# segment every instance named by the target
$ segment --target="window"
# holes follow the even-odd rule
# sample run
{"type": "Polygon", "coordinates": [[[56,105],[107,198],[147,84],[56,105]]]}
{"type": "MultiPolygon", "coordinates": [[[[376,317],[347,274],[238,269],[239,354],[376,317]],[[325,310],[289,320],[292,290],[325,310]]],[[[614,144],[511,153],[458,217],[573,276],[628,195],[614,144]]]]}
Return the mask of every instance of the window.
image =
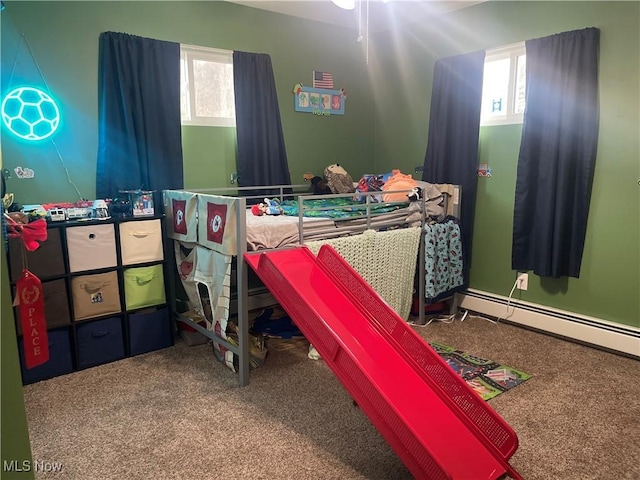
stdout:
{"type": "Polygon", "coordinates": [[[181,45],[181,113],[183,125],[222,126],[235,126],[235,111],[233,81],[233,65],[232,52],[208,48],[185,45],[181,45]]]}
{"type": "Polygon", "coordinates": [[[509,46],[487,51],[484,66],[483,92],[482,97],[481,125],[497,125],[522,123],[525,106],[526,59],[524,42],[509,46]]]}

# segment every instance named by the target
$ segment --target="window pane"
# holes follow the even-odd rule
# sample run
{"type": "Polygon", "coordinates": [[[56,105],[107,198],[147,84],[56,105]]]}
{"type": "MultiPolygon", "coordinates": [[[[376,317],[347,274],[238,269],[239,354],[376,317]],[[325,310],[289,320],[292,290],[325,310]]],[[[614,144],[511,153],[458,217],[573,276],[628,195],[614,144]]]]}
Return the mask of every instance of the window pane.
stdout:
{"type": "Polygon", "coordinates": [[[515,97],[514,113],[520,114],[524,112],[525,108],[526,80],[526,55],[518,55],[516,62],[516,74],[515,97]]]}
{"type": "Polygon", "coordinates": [[[182,121],[188,120],[190,119],[189,96],[189,90],[188,79],[187,66],[186,59],[181,56],[180,63],[180,78],[181,84],[180,89],[181,117],[182,121]]]}
{"type": "Polygon", "coordinates": [[[212,117],[235,118],[235,112],[233,82],[233,68],[232,64],[214,62],[202,60],[194,60],[193,65],[194,72],[195,108],[196,109],[195,116],[212,117]]]}
{"type": "Polygon", "coordinates": [[[504,59],[496,60],[485,63],[484,68],[482,110],[482,117],[487,118],[506,115],[508,111],[508,87],[509,81],[510,59],[506,58],[504,59]]]}

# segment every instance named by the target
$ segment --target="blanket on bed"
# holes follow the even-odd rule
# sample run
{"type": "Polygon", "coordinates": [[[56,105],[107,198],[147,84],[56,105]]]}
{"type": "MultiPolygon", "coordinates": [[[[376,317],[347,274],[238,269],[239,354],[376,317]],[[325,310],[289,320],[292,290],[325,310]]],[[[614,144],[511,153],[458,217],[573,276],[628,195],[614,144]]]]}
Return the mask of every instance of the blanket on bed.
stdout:
{"type": "Polygon", "coordinates": [[[426,277],[425,298],[434,299],[443,293],[464,285],[461,232],[459,226],[453,219],[445,222],[425,226],[425,273],[426,277]]]}
{"type": "Polygon", "coordinates": [[[420,237],[420,228],[404,228],[390,231],[378,231],[368,230],[359,235],[309,242],[305,245],[316,255],[323,244],[331,245],[358,273],[403,319],[407,320],[409,316],[413,294],[413,288],[420,237]]]}
{"type": "MultiPolygon", "coordinates": [[[[366,217],[367,211],[367,205],[360,203],[355,203],[349,198],[324,198],[305,200],[303,206],[303,216],[308,217],[325,217],[337,219],[349,218],[366,217]]],[[[404,203],[390,204],[385,203],[375,204],[370,204],[369,208],[372,213],[385,213],[397,210],[408,206],[409,202],[404,203]]],[[[294,200],[285,200],[281,204],[284,214],[290,216],[298,216],[299,210],[298,202],[294,200]]]]}

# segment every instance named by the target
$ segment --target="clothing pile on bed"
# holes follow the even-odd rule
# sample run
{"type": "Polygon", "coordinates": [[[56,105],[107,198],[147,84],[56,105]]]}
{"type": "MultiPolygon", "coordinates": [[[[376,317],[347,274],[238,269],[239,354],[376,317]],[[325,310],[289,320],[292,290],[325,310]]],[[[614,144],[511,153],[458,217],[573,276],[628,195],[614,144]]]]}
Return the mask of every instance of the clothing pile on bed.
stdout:
{"type": "MultiPolygon", "coordinates": [[[[324,171],[324,178],[314,177],[314,179],[324,180],[331,194],[345,194],[354,193],[353,197],[321,198],[304,201],[305,207],[309,207],[309,211],[303,213],[305,217],[353,218],[370,212],[375,213],[383,213],[407,207],[415,211],[414,217],[409,217],[409,221],[419,223],[421,219],[420,204],[416,201],[424,199],[426,207],[426,218],[430,221],[440,222],[447,216],[443,206],[443,192],[435,185],[422,181],[413,179],[412,174],[404,174],[398,168],[383,174],[364,174],[358,182],[354,182],[350,174],[339,164],[333,164],[326,167],[324,171]]],[[[281,206],[285,215],[298,216],[298,201],[284,201],[281,206]]],[[[324,192],[314,190],[314,194],[320,195],[324,192]]]]}
{"type": "MultiPolygon", "coordinates": [[[[426,182],[415,180],[411,174],[404,174],[399,169],[395,169],[388,173],[375,175],[371,174],[366,174],[362,176],[357,185],[356,189],[356,193],[374,192],[380,192],[380,195],[373,195],[374,200],[380,202],[398,202],[415,201],[424,197],[428,199],[437,197],[441,195],[440,191],[433,185],[426,182]]],[[[353,199],[362,200],[363,196],[356,195],[353,199]]]]}
{"type": "Polygon", "coordinates": [[[436,185],[423,181],[413,179],[411,174],[404,174],[400,170],[395,169],[388,173],[375,175],[371,174],[364,174],[357,184],[354,200],[359,201],[365,201],[365,196],[356,194],[361,193],[381,192],[370,196],[372,201],[384,203],[397,202],[412,202],[410,207],[415,207],[416,212],[413,217],[409,217],[409,221],[419,222],[421,218],[419,200],[423,200],[426,208],[425,214],[427,219],[433,221],[442,221],[446,215],[443,204],[443,193],[436,185]]]}

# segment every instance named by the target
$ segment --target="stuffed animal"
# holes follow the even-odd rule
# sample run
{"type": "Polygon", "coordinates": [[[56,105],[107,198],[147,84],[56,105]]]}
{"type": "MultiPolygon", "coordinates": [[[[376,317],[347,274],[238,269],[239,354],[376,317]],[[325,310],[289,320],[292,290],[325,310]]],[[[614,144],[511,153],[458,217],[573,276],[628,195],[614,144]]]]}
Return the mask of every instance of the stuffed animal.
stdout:
{"type": "Polygon", "coordinates": [[[413,189],[417,186],[417,182],[413,179],[411,174],[404,174],[398,169],[392,171],[393,175],[388,179],[386,181],[382,189],[383,191],[383,202],[406,202],[409,194],[411,194],[413,189]],[[387,192],[395,192],[393,193],[385,193],[387,192]]]}
{"type": "Polygon", "coordinates": [[[324,176],[327,180],[327,184],[333,193],[339,194],[352,193],[356,191],[352,178],[342,166],[338,164],[333,164],[326,167],[324,171],[324,176]]]}
{"type": "Polygon", "coordinates": [[[253,215],[257,216],[268,215],[280,215],[283,211],[277,200],[273,199],[265,198],[263,202],[252,206],[251,210],[253,215]]]}

